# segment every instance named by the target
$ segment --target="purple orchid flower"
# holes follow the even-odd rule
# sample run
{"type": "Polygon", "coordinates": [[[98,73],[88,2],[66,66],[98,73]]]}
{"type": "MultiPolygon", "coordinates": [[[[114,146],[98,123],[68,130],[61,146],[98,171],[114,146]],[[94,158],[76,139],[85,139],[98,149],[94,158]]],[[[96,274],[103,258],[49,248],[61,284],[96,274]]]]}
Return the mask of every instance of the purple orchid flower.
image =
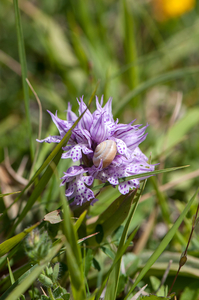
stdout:
{"type": "MultiPolygon", "coordinates": [[[[118,120],[114,121],[112,113],[112,98],[110,98],[103,108],[103,96],[99,104],[97,95],[96,98],[96,109],[93,114],[87,110],[73,131],[67,145],[62,149],[65,151],[62,155],[62,159],[70,158],[75,162],[80,160],[80,165],[70,167],[64,174],[61,185],[66,185],[66,195],[69,200],[73,199],[72,205],[81,205],[87,201],[91,201],[91,205],[96,201],[94,193],[90,187],[95,179],[101,180],[104,183],[108,181],[113,187],[117,186],[121,194],[126,194],[131,190],[138,188],[140,180],[147,178],[131,179],[121,182],[118,179],[144,173],[154,171],[155,165],[147,163],[148,159],[139,148],[139,144],[144,141],[147,135],[145,131],[148,125],[141,128],[141,125],[132,125],[133,121],[129,124],[119,124],[118,120]]],[[[72,112],[70,103],[68,103],[67,120],[62,120],[57,117],[57,112],[55,115],[48,111],[52,119],[59,131],[60,135],[50,136],[42,140],[37,140],[38,142],[59,143],[78,118],[74,112],[72,112]]],[[[83,100],[83,96],[78,100],[79,108],[79,116],[83,113],[87,107],[83,100]]]]}

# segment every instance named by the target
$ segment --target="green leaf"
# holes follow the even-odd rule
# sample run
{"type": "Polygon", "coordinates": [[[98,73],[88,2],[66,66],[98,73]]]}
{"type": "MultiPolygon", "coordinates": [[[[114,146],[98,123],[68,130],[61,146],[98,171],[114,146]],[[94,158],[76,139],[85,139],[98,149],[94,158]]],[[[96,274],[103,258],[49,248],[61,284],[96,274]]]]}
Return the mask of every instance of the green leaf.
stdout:
{"type": "Polygon", "coordinates": [[[183,211],[172,227],[168,232],[152,255],[149,259],[144,267],[139,274],[125,299],[126,300],[131,293],[137,285],[157,259],[162,253],[169,243],[173,237],[178,228],[186,215],[192,204],[198,192],[198,189],[197,191],[188,203],[183,211]]]}
{"type": "MultiPolygon", "coordinates": [[[[81,300],[85,299],[86,296],[86,292],[84,282],[83,264],[81,254],[80,247],[78,243],[77,233],[75,229],[75,226],[72,221],[71,216],[71,215],[68,203],[65,198],[64,192],[65,191],[61,192],[61,196],[63,208],[64,221],[63,222],[63,228],[64,234],[66,238],[66,248],[67,260],[67,264],[69,271],[72,289],[74,299],[77,299],[81,300]]],[[[62,189],[59,190],[62,191],[62,189]]]]}
{"type": "Polygon", "coordinates": [[[7,257],[7,260],[9,272],[11,284],[14,284],[15,280],[11,269],[9,260],[7,257]]]}
{"type": "Polygon", "coordinates": [[[198,281],[194,281],[196,282],[191,283],[189,286],[184,289],[180,297],[180,300],[198,300],[199,294],[199,290],[198,281]]]}
{"type": "Polygon", "coordinates": [[[93,261],[93,251],[92,249],[88,249],[86,253],[85,260],[85,265],[84,270],[85,268],[84,274],[85,272],[85,277],[87,277],[89,271],[93,261]]]}
{"type": "MultiPolygon", "coordinates": [[[[100,215],[98,219],[95,223],[88,226],[88,234],[99,231],[101,236],[102,237],[98,240],[101,242],[111,233],[117,228],[118,228],[128,215],[135,193],[135,191],[131,191],[126,195],[121,195],[100,215]]],[[[89,245],[96,245],[96,237],[90,238],[88,242],[89,242],[89,245]]]]}

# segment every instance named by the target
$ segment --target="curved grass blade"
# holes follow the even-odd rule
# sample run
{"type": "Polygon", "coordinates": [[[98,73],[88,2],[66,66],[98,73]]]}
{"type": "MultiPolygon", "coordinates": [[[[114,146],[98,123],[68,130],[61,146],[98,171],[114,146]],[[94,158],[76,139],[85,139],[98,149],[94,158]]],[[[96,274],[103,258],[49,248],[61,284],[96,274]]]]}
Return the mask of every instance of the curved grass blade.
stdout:
{"type": "Polygon", "coordinates": [[[178,228],[189,210],[199,190],[199,189],[198,189],[186,206],[181,214],[172,227],[168,232],[152,255],[149,259],[144,267],[139,274],[129,292],[125,298],[124,300],[127,300],[128,297],[132,292],[137,285],[147,272],[157,259],[162,253],[169,243],[178,229],[178,228]]]}

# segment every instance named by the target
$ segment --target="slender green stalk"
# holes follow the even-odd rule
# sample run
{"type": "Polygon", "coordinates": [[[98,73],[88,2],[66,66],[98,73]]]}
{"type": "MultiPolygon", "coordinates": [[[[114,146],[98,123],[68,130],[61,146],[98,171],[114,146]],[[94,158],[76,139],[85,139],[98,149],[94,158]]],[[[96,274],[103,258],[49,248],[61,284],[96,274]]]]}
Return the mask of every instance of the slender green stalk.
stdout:
{"type": "Polygon", "coordinates": [[[16,26],[18,43],[18,48],[20,61],[21,65],[22,81],[24,96],[25,109],[27,122],[28,128],[28,135],[30,142],[30,150],[31,160],[33,161],[34,154],[34,150],[32,134],[29,105],[29,95],[28,86],[26,82],[27,75],[27,71],[26,58],[24,42],[20,14],[18,4],[18,0],[13,0],[15,13],[16,26]]]}

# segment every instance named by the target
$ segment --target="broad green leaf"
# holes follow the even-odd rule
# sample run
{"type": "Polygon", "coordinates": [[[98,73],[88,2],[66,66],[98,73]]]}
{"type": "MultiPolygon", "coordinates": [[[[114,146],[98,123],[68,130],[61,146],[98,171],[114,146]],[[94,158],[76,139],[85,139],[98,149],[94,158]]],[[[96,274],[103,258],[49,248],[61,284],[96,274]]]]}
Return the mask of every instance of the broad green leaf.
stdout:
{"type": "Polygon", "coordinates": [[[173,237],[178,228],[189,210],[198,192],[198,189],[197,191],[188,203],[183,211],[172,227],[168,232],[157,248],[149,259],[144,267],[136,279],[128,294],[125,298],[125,300],[127,299],[130,294],[134,289],[150,268],[161,254],[167,246],[173,237]]]}
{"type": "MultiPolygon", "coordinates": [[[[126,195],[122,195],[118,198],[100,215],[98,219],[95,223],[88,227],[88,234],[92,233],[93,231],[97,232],[98,231],[103,235],[101,241],[100,239],[100,243],[103,240],[118,227],[119,227],[126,218],[128,215],[135,193],[135,191],[131,191],[130,193],[126,195]]],[[[96,240],[97,236],[90,239],[89,240],[89,245],[97,245],[96,240]]]]}
{"type": "Polygon", "coordinates": [[[38,226],[39,226],[40,222],[39,222],[34,225],[26,229],[22,232],[15,236],[7,240],[0,244],[0,256],[2,256],[8,252],[18,244],[25,236],[38,226]]]}

